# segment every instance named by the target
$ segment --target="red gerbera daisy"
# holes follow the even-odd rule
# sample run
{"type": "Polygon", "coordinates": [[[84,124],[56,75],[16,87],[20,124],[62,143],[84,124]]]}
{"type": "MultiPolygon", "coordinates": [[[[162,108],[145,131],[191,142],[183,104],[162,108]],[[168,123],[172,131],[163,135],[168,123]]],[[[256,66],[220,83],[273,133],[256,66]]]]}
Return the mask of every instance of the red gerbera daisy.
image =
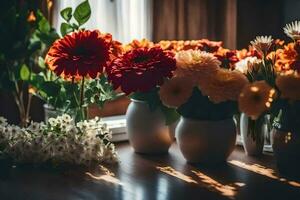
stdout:
{"type": "Polygon", "coordinates": [[[172,77],[172,73],[176,68],[176,61],[173,53],[164,51],[159,47],[154,47],[150,48],[138,48],[124,54],[118,58],[113,61],[109,67],[107,67],[107,72],[109,81],[113,84],[114,88],[116,89],[120,87],[122,91],[128,94],[135,92],[147,92],[149,91],[158,85],[162,85],[164,78],[168,77],[168,78],[172,77]]]}
{"type": "Polygon", "coordinates": [[[83,77],[88,76],[94,79],[98,74],[103,72],[103,68],[107,66],[108,62],[110,59],[112,42],[112,38],[110,34],[102,34],[98,31],[92,31],[86,30],[84,31],[74,32],[65,36],[61,39],[55,41],[46,56],[46,62],[51,70],[52,70],[58,75],[63,75],[65,78],[78,76],[83,77]]]}

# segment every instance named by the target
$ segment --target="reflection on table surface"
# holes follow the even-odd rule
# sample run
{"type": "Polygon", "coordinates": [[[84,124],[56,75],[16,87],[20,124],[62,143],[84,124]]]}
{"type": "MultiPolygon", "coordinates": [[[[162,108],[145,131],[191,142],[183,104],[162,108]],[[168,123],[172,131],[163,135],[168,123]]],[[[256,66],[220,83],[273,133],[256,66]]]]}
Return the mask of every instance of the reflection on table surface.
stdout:
{"type": "Polygon", "coordinates": [[[282,176],[276,172],[275,163],[272,155],[264,155],[258,158],[247,157],[239,146],[238,146],[225,164],[216,166],[205,166],[201,165],[195,166],[186,163],[175,143],[171,148],[169,154],[158,156],[152,156],[142,155],[134,153],[128,143],[117,144],[120,160],[119,166],[98,166],[94,168],[82,170],[83,169],[53,170],[30,167],[18,167],[20,166],[5,168],[2,163],[0,174],[0,192],[1,200],[53,200],[105,199],[110,200],[114,199],[127,200],[149,200],[198,199],[210,200],[229,199],[255,200],[260,199],[300,199],[300,180],[282,176]]]}

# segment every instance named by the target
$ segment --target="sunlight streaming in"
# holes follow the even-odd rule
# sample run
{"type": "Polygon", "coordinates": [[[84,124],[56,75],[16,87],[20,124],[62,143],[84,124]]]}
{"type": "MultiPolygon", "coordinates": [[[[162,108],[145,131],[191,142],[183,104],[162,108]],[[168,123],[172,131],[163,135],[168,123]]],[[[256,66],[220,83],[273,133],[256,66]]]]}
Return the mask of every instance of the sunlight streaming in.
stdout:
{"type": "Polygon", "coordinates": [[[245,183],[235,182],[237,183],[229,184],[225,185],[202,173],[203,172],[192,170],[191,172],[197,176],[197,177],[201,180],[197,181],[190,176],[188,176],[178,171],[171,167],[157,167],[158,170],[172,176],[182,180],[186,182],[191,183],[198,184],[204,187],[213,192],[216,192],[233,200],[239,188],[245,186],[245,183]]]}
{"type": "Polygon", "coordinates": [[[110,171],[110,170],[103,166],[100,166],[101,174],[102,175],[94,175],[89,172],[84,173],[89,176],[91,178],[97,180],[103,180],[103,181],[119,185],[123,185],[123,184],[119,179],[115,177],[115,174],[110,171]]]}
{"type": "Polygon", "coordinates": [[[195,170],[191,171],[198,177],[200,178],[201,182],[202,182],[206,185],[203,185],[208,188],[208,189],[212,191],[221,193],[222,195],[230,198],[233,199],[236,194],[238,189],[241,187],[245,186],[245,184],[243,183],[239,183],[239,182],[231,184],[225,185],[204,174],[198,171],[193,171],[195,170]]]}
{"type": "Polygon", "coordinates": [[[191,183],[198,184],[198,182],[194,180],[193,179],[192,177],[185,175],[184,174],[180,172],[175,170],[174,168],[170,167],[155,167],[162,172],[166,173],[167,174],[182,180],[186,182],[191,183]]]}
{"type": "Polygon", "coordinates": [[[273,169],[269,168],[266,167],[258,164],[247,164],[243,162],[235,160],[230,160],[232,161],[228,161],[229,163],[241,168],[248,170],[261,175],[266,176],[272,179],[278,180],[282,182],[295,187],[299,187],[300,189],[300,183],[294,181],[290,181],[284,178],[279,177],[273,169]]]}

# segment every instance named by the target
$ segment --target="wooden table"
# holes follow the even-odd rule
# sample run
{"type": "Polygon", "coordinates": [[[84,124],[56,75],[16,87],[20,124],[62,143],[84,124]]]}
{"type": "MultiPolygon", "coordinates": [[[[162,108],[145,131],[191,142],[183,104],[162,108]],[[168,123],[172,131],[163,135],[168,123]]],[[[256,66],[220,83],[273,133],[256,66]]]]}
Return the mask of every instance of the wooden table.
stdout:
{"type": "Polygon", "coordinates": [[[193,166],[187,164],[178,149],[176,144],[173,145],[168,155],[160,156],[148,156],[135,154],[127,142],[117,146],[121,162],[119,166],[109,167],[97,167],[96,169],[83,171],[79,170],[70,170],[63,172],[53,171],[37,168],[24,168],[18,167],[6,169],[2,169],[0,175],[0,200],[75,200],[84,199],[93,200],[104,199],[111,200],[115,199],[128,200],[154,200],[195,199],[211,200],[234,199],[248,200],[269,199],[284,199],[288,200],[295,199],[300,200],[300,180],[294,180],[284,177],[279,176],[274,170],[275,166],[273,156],[269,155],[265,155],[259,158],[255,158],[247,157],[241,148],[237,147],[228,160],[228,164],[220,165],[215,167],[193,166]]]}

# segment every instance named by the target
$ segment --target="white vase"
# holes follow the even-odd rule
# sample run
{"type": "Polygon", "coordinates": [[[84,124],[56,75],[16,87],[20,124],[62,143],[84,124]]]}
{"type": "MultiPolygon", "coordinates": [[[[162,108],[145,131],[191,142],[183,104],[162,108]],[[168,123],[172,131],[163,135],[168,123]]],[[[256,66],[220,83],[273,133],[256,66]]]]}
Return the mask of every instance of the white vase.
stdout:
{"type": "Polygon", "coordinates": [[[132,100],[127,110],[126,115],[126,127],[128,135],[129,141],[132,146],[137,153],[153,154],[167,153],[170,147],[174,140],[174,135],[169,131],[169,127],[165,125],[166,120],[161,110],[157,109],[153,111],[150,110],[149,105],[145,102],[136,100],[132,100]]]}
{"type": "Polygon", "coordinates": [[[258,156],[262,154],[264,145],[264,138],[268,129],[267,125],[264,120],[265,118],[260,122],[256,122],[256,126],[258,126],[259,127],[255,129],[255,134],[256,138],[254,139],[252,135],[250,133],[249,126],[249,122],[250,118],[245,114],[243,113],[241,114],[240,125],[240,131],[242,139],[242,143],[246,154],[250,156],[258,156]]]}
{"type": "Polygon", "coordinates": [[[180,149],[183,155],[187,161],[191,163],[195,163],[216,164],[225,161],[235,148],[236,136],[236,127],[233,119],[229,119],[217,121],[205,121],[183,118],[185,117],[181,117],[180,121],[176,128],[176,138],[180,149]]]}

